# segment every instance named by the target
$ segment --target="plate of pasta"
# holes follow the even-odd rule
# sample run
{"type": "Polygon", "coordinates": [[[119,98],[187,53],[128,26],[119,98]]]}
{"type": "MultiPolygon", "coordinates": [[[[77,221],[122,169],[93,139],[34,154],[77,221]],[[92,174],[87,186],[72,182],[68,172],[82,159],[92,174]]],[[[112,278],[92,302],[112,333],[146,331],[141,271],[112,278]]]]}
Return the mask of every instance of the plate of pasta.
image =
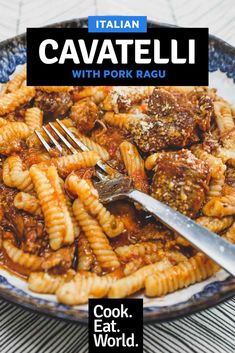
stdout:
{"type": "MultiPolygon", "coordinates": [[[[26,59],[25,36],[21,35],[1,43],[0,78],[1,83],[0,104],[0,296],[31,309],[66,319],[86,323],[88,318],[88,298],[123,298],[131,296],[144,299],[144,322],[167,320],[212,306],[235,293],[235,280],[179,235],[168,229],[139,206],[124,199],[103,205],[94,183],[96,164],[100,161],[106,162],[120,173],[128,176],[136,189],[148,194],[174,208],[231,242],[235,244],[235,71],[235,49],[223,41],[211,36],[209,43],[209,87],[109,86],[87,86],[35,87],[26,85],[26,59]],[[55,136],[49,122],[63,133],[55,119],[60,119],[69,130],[88,147],[88,151],[73,154],[64,146],[60,154],[52,145],[49,154],[43,147],[34,130],[38,130],[50,144],[44,126],[55,136]]],[[[86,18],[53,25],[63,27],[82,27],[87,25],[86,18]]],[[[149,23],[152,28],[166,25],[149,23]]]]}

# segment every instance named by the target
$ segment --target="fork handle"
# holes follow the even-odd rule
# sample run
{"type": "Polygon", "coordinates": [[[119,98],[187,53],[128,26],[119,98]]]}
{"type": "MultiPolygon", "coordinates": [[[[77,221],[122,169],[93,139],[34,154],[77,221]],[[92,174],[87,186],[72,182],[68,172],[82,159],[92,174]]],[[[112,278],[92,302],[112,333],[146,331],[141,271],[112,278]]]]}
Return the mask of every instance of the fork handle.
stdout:
{"type": "Polygon", "coordinates": [[[155,216],[168,227],[182,235],[186,239],[213,260],[219,265],[232,275],[235,276],[235,246],[230,243],[216,234],[201,226],[194,221],[148,195],[137,190],[133,190],[128,193],[128,197],[132,200],[137,202],[142,205],[143,208],[155,216]]]}

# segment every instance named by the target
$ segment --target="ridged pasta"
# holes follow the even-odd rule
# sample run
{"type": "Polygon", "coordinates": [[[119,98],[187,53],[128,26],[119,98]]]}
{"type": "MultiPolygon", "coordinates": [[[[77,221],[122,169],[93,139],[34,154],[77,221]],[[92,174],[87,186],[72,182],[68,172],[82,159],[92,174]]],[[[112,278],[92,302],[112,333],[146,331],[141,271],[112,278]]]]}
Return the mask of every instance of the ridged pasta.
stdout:
{"type": "Polygon", "coordinates": [[[122,158],[124,162],[125,167],[129,176],[133,181],[133,184],[136,189],[142,191],[146,193],[148,193],[149,187],[147,178],[144,167],[144,161],[141,157],[137,149],[134,145],[127,141],[125,141],[120,144],[119,148],[120,148],[122,158]]]}
{"type": "Polygon", "coordinates": [[[23,167],[23,163],[20,157],[16,155],[15,156],[11,156],[7,158],[4,162],[3,167],[3,180],[6,186],[13,187],[23,191],[28,192],[32,191],[34,187],[30,176],[29,170],[24,170],[23,167]]]}
{"type": "Polygon", "coordinates": [[[18,89],[19,89],[22,84],[26,79],[26,66],[24,66],[22,70],[13,77],[6,85],[6,90],[9,92],[13,92],[18,89]]]}
{"type": "Polygon", "coordinates": [[[5,119],[0,117],[0,127],[4,127],[3,126],[8,124],[10,122],[5,119]]]}
{"type": "Polygon", "coordinates": [[[110,237],[114,237],[122,233],[124,229],[124,224],[108,211],[100,202],[96,194],[94,194],[94,188],[90,186],[88,182],[84,179],[80,179],[77,175],[70,175],[67,181],[67,185],[70,190],[79,197],[88,213],[95,217],[106,234],[110,237]]]}
{"type": "Polygon", "coordinates": [[[220,218],[226,216],[234,215],[235,213],[235,192],[234,194],[218,197],[213,198],[207,202],[203,208],[203,213],[208,216],[218,217],[220,218]]]}
{"type": "Polygon", "coordinates": [[[30,269],[34,271],[40,269],[43,261],[43,258],[33,254],[27,253],[16,247],[9,241],[5,240],[4,242],[3,240],[3,247],[5,250],[8,256],[13,262],[30,269]]]}
{"type": "Polygon", "coordinates": [[[192,149],[192,150],[195,156],[208,164],[211,177],[207,198],[209,199],[213,197],[218,197],[221,195],[223,186],[225,181],[225,178],[226,166],[223,162],[221,158],[216,157],[208,153],[198,146],[192,149]]]}
{"type": "Polygon", "coordinates": [[[49,235],[50,245],[53,250],[57,250],[64,244],[69,244],[73,243],[76,235],[76,231],[72,217],[68,205],[63,188],[62,188],[60,179],[58,175],[55,167],[51,166],[45,171],[40,170],[37,166],[32,166],[30,170],[30,175],[33,181],[42,210],[44,215],[46,228],[49,235]]]}
{"type": "Polygon", "coordinates": [[[69,92],[74,88],[71,86],[36,86],[37,91],[38,90],[41,90],[47,92],[69,92]]]}
{"type": "Polygon", "coordinates": [[[234,244],[235,244],[235,221],[230,228],[228,230],[223,236],[224,238],[234,244]]]}
{"type": "Polygon", "coordinates": [[[69,174],[73,171],[79,170],[79,169],[83,168],[94,167],[100,159],[100,157],[97,152],[92,151],[89,151],[85,152],[81,152],[76,154],[64,156],[56,158],[52,158],[48,163],[53,165],[57,167],[60,174],[64,176],[68,175],[69,174]]]}
{"type": "Polygon", "coordinates": [[[78,273],[72,280],[68,282],[61,285],[57,291],[56,294],[58,301],[65,304],[72,305],[84,304],[87,303],[89,298],[101,298],[107,295],[110,287],[115,280],[115,279],[107,275],[100,277],[95,274],[89,273],[87,275],[78,273]]]}
{"type": "Polygon", "coordinates": [[[224,147],[230,149],[234,149],[235,145],[235,126],[232,115],[231,107],[225,102],[216,102],[218,101],[214,102],[214,107],[216,119],[216,122],[220,131],[223,144],[224,147]]]}
{"type": "Polygon", "coordinates": [[[59,287],[65,283],[65,282],[70,280],[74,277],[75,273],[73,270],[69,270],[66,274],[60,275],[53,275],[48,273],[42,272],[34,272],[30,273],[28,280],[28,283],[29,289],[33,291],[33,292],[49,294],[55,294],[59,287]]]}
{"type": "Polygon", "coordinates": [[[73,204],[73,211],[79,224],[86,236],[89,242],[91,248],[99,264],[103,270],[111,270],[116,268],[120,266],[117,256],[113,250],[107,238],[96,220],[88,214],[82,203],[79,199],[76,199],[73,204]]]}
{"type": "Polygon", "coordinates": [[[229,217],[229,216],[221,218],[209,217],[203,216],[196,219],[196,221],[197,223],[215,233],[219,233],[226,229],[231,225],[233,221],[233,217],[229,217]]]}
{"type": "Polygon", "coordinates": [[[30,133],[32,133],[36,130],[40,130],[41,126],[42,128],[43,118],[43,113],[39,108],[35,107],[34,107],[26,110],[25,117],[25,122],[28,126],[30,131],[30,133]]]}
{"type": "Polygon", "coordinates": [[[112,112],[108,112],[104,114],[103,119],[105,122],[112,126],[114,126],[118,127],[122,129],[124,128],[128,130],[130,125],[131,124],[135,122],[136,120],[137,119],[135,114],[124,114],[126,113],[120,114],[122,113],[116,114],[112,112]]]}
{"type": "Polygon", "coordinates": [[[28,127],[25,123],[21,122],[10,122],[1,127],[0,134],[0,153],[8,155],[10,153],[16,151],[20,149],[20,144],[21,140],[25,140],[29,135],[30,131],[28,127]]]}
{"type": "Polygon", "coordinates": [[[85,86],[81,91],[77,92],[76,93],[76,100],[79,100],[84,98],[89,97],[96,103],[98,104],[98,103],[102,102],[107,95],[111,88],[112,87],[106,86],[85,86]]]}
{"type": "Polygon", "coordinates": [[[203,254],[199,253],[193,257],[186,261],[181,262],[177,265],[146,277],[144,285],[145,285],[145,294],[148,296],[162,296],[182,288],[185,288],[194,283],[202,281],[211,276],[220,268],[203,254]]]}
{"type": "Polygon", "coordinates": [[[84,233],[81,233],[79,237],[78,244],[78,268],[77,266],[78,271],[81,270],[89,271],[91,268],[94,261],[94,256],[93,252],[91,248],[88,240],[84,233]]]}
{"type": "Polygon", "coordinates": [[[144,282],[146,277],[152,275],[156,272],[165,270],[166,269],[171,267],[172,265],[169,260],[165,259],[161,261],[154,264],[148,265],[138,270],[134,273],[113,283],[108,293],[108,297],[111,298],[123,298],[132,294],[136,292],[144,287],[144,282]]]}
{"type": "Polygon", "coordinates": [[[42,212],[40,204],[38,199],[32,195],[29,194],[24,192],[20,192],[14,197],[14,201],[13,203],[16,208],[24,210],[24,211],[34,215],[42,216],[42,212]]]}
{"type": "MultiPolygon", "coordinates": [[[[161,252],[161,247],[159,250],[159,244],[156,242],[141,242],[143,243],[139,243],[131,245],[126,245],[118,247],[115,250],[119,257],[122,261],[129,261],[131,258],[136,257],[142,257],[148,254],[156,253],[160,250],[161,252]]],[[[159,253],[158,256],[160,255],[159,253]]]]}
{"type": "Polygon", "coordinates": [[[0,115],[4,115],[12,112],[18,107],[23,104],[27,103],[29,101],[34,97],[35,93],[35,88],[33,87],[28,86],[24,86],[12,92],[4,94],[0,97],[0,115]]]}
{"type": "MultiPolygon", "coordinates": [[[[40,146],[41,146],[41,143],[36,134],[31,134],[28,138],[26,142],[29,147],[40,146]]],[[[74,126],[74,124],[72,120],[68,118],[64,119],[62,119],[61,122],[68,128],[74,126]]],[[[39,132],[46,141],[49,142],[50,140],[49,138],[43,129],[38,129],[39,132]]],[[[59,126],[57,122],[52,122],[52,123],[64,136],[64,133],[60,126],[59,126]]],[[[50,126],[46,125],[47,129],[53,134],[52,130],[51,130],[50,126]]],[[[53,136],[57,139],[59,138],[57,136],[53,136]]]]}
{"type": "Polygon", "coordinates": [[[103,147],[99,144],[94,141],[90,138],[80,133],[75,127],[72,127],[68,129],[78,137],[80,141],[84,143],[88,149],[97,153],[98,153],[102,160],[105,161],[109,160],[110,157],[108,151],[103,147]]]}

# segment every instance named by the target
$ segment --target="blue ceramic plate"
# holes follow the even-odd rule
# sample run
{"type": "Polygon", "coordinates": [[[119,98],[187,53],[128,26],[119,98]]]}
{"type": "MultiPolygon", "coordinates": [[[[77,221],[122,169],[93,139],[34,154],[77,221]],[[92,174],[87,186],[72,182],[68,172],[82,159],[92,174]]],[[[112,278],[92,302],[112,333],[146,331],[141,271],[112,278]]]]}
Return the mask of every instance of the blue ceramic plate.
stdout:
{"type": "MultiPolygon", "coordinates": [[[[232,296],[235,292],[235,279],[230,277],[226,272],[221,270],[214,277],[202,282],[168,295],[162,298],[150,299],[144,298],[144,323],[156,321],[169,320],[185,315],[210,307],[232,296]]],[[[27,288],[27,283],[0,268],[0,295],[6,299],[30,309],[50,315],[65,319],[82,323],[87,323],[88,315],[87,306],[71,307],[56,303],[55,296],[49,295],[41,295],[30,292],[27,288]]],[[[210,86],[218,89],[218,93],[226,99],[235,105],[235,49],[223,41],[215,37],[211,36],[209,42],[209,64],[210,86]]],[[[0,43],[0,83],[6,82],[19,66],[26,62],[25,35],[20,35],[0,43]]],[[[87,19],[79,19],[64,22],[53,25],[50,27],[87,27],[87,19]]],[[[169,27],[170,25],[161,24],[149,22],[149,27],[169,27]]]]}

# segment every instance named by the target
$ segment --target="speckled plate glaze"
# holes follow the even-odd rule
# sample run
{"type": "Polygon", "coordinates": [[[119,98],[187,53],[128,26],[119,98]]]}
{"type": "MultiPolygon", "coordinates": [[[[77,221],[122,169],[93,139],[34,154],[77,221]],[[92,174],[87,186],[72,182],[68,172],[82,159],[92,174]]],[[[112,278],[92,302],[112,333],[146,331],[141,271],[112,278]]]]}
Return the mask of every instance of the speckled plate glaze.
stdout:
{"type": "MultiPolygon", "coordinates": [[[[144,298],[144,322],[147,323],[155,321],[171,320],[175,318],[208,308],[230,297],[235,294],[235,278],[230,277],[225,271],[222,270],[214,276],[206,281],[202,282],[168,295],[162,298],[150,299],[144,298]]],[[[27,288],[27,283],[0,268],[0,295],[4,298],[8,300],[32,310],[60,318],[87,324],[88,318],[88,311],[87,306],[71,307],[57,303],[54,296],[50,295],[42,295],[30,292],[27,288]]],[[[213,36],[210,36],[209,43],[209,69],[210,86],[217,88],[220,95],[235,105],[235,48],[223,41],[213,36]]],[[[9,78],[15,71],[18,65],[24,64],[26,60],[25,34],[7,40],[0,43],[0,82],[3,83],[9,80],[9,78]]],[[[59,27],[63,28],[70,27],[76,28],[87,27],[87,19],[77,19],[59,23],[49,26],[50,27],[59,27]]],[[[164,27],[175,27],[170,25],[158,23],[149,22],[149,27],[155,28],[164,27]]],[[[135,297],[142,297],[141,294],[135,297]]]]}

